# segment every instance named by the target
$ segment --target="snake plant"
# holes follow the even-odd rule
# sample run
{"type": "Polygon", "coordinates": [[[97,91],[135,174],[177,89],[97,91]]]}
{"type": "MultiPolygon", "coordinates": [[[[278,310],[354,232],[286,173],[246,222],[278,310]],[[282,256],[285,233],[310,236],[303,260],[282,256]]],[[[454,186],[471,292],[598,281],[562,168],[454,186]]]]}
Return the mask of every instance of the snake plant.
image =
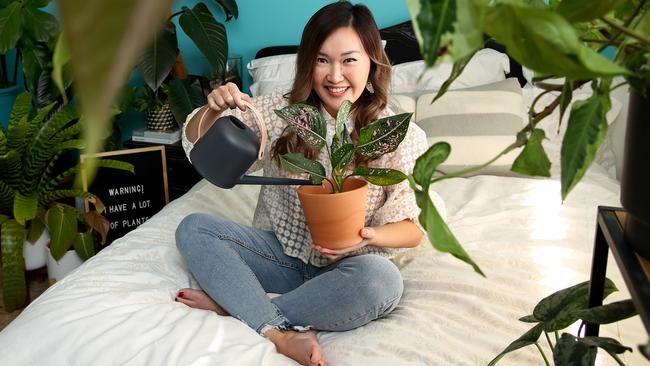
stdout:
{"type": "MultiPolygon", "coordinates": [[[[26,240],[34,242],[47,226],[50,232],[51,240],[50,250],[54,258],[59,259],[72,245],[84,260],[94,253],[94,229],[104,237],[108,228],[106,220],[101,214],[104,208],[100,200],[94,195],[79,189],[70,188],[69,182],[80,170],[80,164],[67,168],[63,167],[66,162],[64,153],[71,149],[84,149],[85,141],[77,138],[83,126],[77,108],[68,105],[55,111],[56,101],[37,111],[32,109],[30,93],[24,92],[16,98],[10,115],[7,129],[0,130],[0,242],[1,246],[4,305],[8,312],[25,305],[27,298],[23,254],[23,244],[26,240]],[[85,198],[94,204],[96,210],[84,214],[59,200],[75,197],[85,198]]],[[[111,160],[98,161],[98,166],[134,171],[131,164],[111,160]]]]}

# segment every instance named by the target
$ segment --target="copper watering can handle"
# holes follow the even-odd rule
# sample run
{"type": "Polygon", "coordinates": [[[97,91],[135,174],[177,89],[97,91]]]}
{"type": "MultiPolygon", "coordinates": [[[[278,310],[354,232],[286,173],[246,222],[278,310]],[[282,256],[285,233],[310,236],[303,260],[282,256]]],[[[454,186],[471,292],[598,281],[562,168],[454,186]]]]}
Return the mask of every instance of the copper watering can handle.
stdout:
{"type": "MultiPolygon", "coordinates": [[[[267,129],[266,124],[261,114],[257,108],[251,103],[246,101],[241,102],[246,106],[248,110],[252,111],[256,119],[257,124],[261,134],[261,139],[260,146],[258,154],[258,160],[263,158],[266,145],[268,140],[267,129]]],[[[211,108],[207,107],[200,117],[198,128],[198,138],[192,143],[195,144],[203,135],[202,131],[202,127],[204,120],[205,116],[210,109],[211,108]]]]}

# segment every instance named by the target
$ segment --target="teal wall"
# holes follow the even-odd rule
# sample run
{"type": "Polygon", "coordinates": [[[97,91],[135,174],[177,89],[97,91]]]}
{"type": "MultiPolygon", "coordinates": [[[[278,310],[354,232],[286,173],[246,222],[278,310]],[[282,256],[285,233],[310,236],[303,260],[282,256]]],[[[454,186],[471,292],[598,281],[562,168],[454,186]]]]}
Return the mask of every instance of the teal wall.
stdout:
{"type": "MultiPolygon", "coordinates": [[[[254,56],[259,49],[268,46],[298,44],[304,26],[313,13],[325,5],[332,2],[331,0],[237,0],[239,11],[239,18],[231,20],[225,23],[228,36],[230,55],[241,55],[243,59],[244,89],[247,90],[251,82],[250,77],[246,69],[246,65],[254,56]]],[[[373,12],[379,27],[390,26],[409,19],[405,0],[366,0],[352,2],[365,4],[373,12]]],[[[208,70],[208,63],[178,26],[179,33],[178,37],[182,54],[190,72],[200,74],[208,70]]],[[[220,7],[215,2],[203,0],[220,22],[225,19],[220,7]]],[[[180,0],[175,2],[173,10],[178,11],[183,6],[192,7],[199,1],[195,0],[180,0]]]]}

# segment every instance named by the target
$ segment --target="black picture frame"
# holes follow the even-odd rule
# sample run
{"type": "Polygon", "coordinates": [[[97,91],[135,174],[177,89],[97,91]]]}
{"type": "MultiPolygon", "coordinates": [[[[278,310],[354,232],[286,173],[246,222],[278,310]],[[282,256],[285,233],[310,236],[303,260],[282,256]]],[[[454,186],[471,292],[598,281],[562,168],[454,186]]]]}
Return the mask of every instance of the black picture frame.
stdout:
{"type": "MultiPolygon", "coordinates": [[[[110,225],[107,238],[106,246],[142,224],[159,211],[169,202],[169,195],[166,164],[165,147],[161,146],[148,147],[91,154],[82,154],[80,158],[83,166],[84,161],[91,158],[119,160],[133,164],[135,173],[121,170],[100,167],[90,185],[88,174],[82,169],[81,173],[83,190],[94,194],[101,200],[105,207],[103,214],[109,221],[110,225]]],[[[91,208],[87,199],[84,204],[86,212],[91,208]]]]}

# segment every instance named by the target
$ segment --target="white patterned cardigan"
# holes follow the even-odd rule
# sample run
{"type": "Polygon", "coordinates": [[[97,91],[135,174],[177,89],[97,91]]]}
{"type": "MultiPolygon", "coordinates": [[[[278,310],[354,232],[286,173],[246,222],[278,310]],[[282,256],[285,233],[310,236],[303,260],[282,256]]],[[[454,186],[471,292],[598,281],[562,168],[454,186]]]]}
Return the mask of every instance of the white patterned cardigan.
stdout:
{"type": "MultiPolygon", "coordinates": [[[[274,231],[286,254],[300,259],[306,263],[321,267],[332,263],[328,259],[309,246],[312,242],[295,186],[270,186],[262,186],[252,225],[256,228],[274,231]]],[[[416,204],[414,193],[406,180],[398,184],[385,187],[369,184],[365,223],[365,227],[378,226],[410,219],[422,229],[417,220],[420,210],[416,204]]],[[[271,157],[270,149],[272,145],[282,134],[287,124],[274,113],[274,109],[280,109],[288,105],[288,101],[278,92],[253,98],[253,103],[264,117],[268,130],[268,141],[264,158],[256,162],[248,172],[253,172],[262,168],[265,176],[308,179],[308,174],[295,174],[283,171],[271,157]]],[[[412,172],[416,158],[427,150],[427,141],[424,131],[413,123],[410,123],[406,136],[397,149],[369,163],[369,167],[393,168],[408,174],[412,172]]],[[[372,253],[392,258],[398,253],[409,249],[396,249],[367,246],[349,254],[354,255],[372,253]]],[[[223,115],[233,115],[250,127],[259,135],[255,117],[250,113],[235,109],[226,111],[223,115]]],[[[335,120],[321,107],[321,114],[327,123],[327,139],[330,146],[335,128],[335,120]]],[[[188,157],[193,145],[185,135],[186,122],[183,127],[182,145],[188,157]]],[[[326,153],[321,153],[318,160],[326,169],[328,175],[332,172],[329,159],[326,153]]],[[[198,107],[186,118],[187,122],[199,111],[198,107]]],[[[392,115],[391,111],[386,109],[380,117],[392,115]]],[[[348,119],[347,124],[348,131],[352,130],[352,120],[348,119]]]]}

